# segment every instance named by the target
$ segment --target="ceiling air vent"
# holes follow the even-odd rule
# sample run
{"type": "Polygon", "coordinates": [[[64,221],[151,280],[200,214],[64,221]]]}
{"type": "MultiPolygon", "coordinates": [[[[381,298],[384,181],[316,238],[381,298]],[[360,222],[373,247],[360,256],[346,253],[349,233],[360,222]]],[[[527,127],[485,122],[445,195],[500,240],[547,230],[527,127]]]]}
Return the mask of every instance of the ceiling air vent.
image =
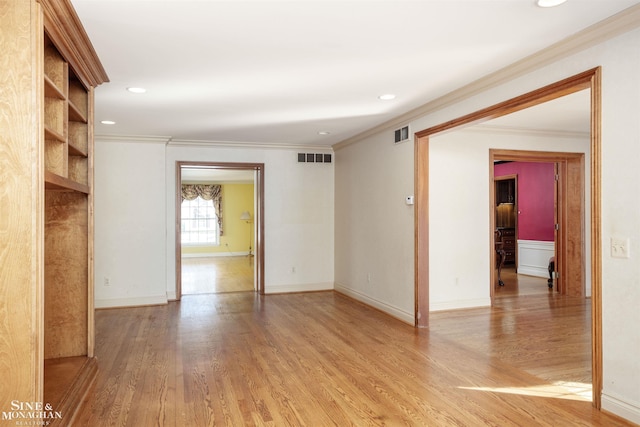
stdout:
{"type": "Polygon", "coordinates": [[[395,130],[394,135],[394,140],[395,144],[403,142],[409,139],[409,128],[410,127],[406,126],[399,129],[395,130]]]}
{"type": "Polygon", "coordinates": [[[298,163],[332,163],[332,155],[327,153],[298,153],[298,163]]]}

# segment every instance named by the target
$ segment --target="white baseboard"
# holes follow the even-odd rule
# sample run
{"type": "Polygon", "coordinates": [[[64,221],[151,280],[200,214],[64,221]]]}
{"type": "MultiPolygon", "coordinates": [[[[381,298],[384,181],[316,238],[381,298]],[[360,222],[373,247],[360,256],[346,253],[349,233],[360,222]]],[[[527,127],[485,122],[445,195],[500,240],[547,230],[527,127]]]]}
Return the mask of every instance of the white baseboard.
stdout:
{"type": "Polygon", "coordinates": [[[629,403],[608,394],[602,392],[601,399],[601,406],[602,410],[613,414],[640,425],[640,406],[629,403]]]}
{"type": "Polygon", "coordinates": [[[450,310],[465,309],[471,308],[486,307],[491,307],[491,298],[481,298],[479,299],[460,300],[437,303],[429,303],[429,312],[450,310]]]}
{"type": "Polygon", "coordinates": [[[240,252],[230,252],[217,252],[189,253],[185,253],[181,254],[181,258],[198,258],[219,257],[242,256],[246,256],[250,253],[248,251],[240,252]]]}
{"type": "Polygon", "coordinates": [[[95,309],[106,308],[131,307],[133,306],[166,305],[168,301],[166,293],[165,295],[152,296],[146,297],[124,298],[102,299],[95,299],[95,309]]]}
{"type": "Polygon", "coordinates": [[[306,292],[310,292],[332,290],[334,289],[333,284],[334,283],[328,282],[324,283],[301,284],[285,285],[265,285],[265,294],[278,294],[285,293],[306,292]]]}
{"type": "Polygon", "coordinates": [[[346,287],[338,283],[334,283],[334,289],[335,291],[345,295],[365,304],[375,308],[395,318],[411,325],[415,324],[414,314],[388,304],[370,297],[362,293],[346,287]]]}
{"type": "Polygon", "coordinates": [[[517,270],[518,274],[523,274],[532,276],[549,278],[548,266],[550,258],[554,256],[554,242],[526,240],[518,240],[518,263],[517,270]]]}

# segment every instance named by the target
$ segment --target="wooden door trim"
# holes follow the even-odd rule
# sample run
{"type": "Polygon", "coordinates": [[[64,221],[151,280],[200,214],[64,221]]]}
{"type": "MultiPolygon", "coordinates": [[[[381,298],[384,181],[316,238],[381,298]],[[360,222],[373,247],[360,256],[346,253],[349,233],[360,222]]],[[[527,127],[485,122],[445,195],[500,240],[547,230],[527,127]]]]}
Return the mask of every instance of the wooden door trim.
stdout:
{"type": "Polygon", "coordinates": [[[429,237],[428,223],[429,207],[428,178],[429,140],[432,135],[462,126],[495,118],[555,99],[581,90],[590,89],[591,101],[590,167],[591,215],[591,237],[592,359],[593,406],[599,409],[601,405],[602,375],[602,300],[601,296],[602,278],[601,218],[601,67],[596,67],[571,77],[486,108],[417,132],[414,137],[415,203],[414,217],[415,231],[415,252],[414,256],[415,274],[415,326],[420,327],[428,327],[429,291],[429,277],[428,273],[429,257],[428,245],[429,237]]]}
{"type": "Polygon", "coordinates": [[[414,322],[416,327],[428,327],[429,321],[429,220],[429,175],[428,171],[429,157],[429,135],[419,136],[415,134],[415,140],[414,171],[415,169],[414,196],[414,263],[415,267],[414,272],[414,299],[415,303],[414,322]],[[422,286],[423,291],[419,292],[422,286]]]}
{"type": "Polygon", "coordinates": [[[416,132],[415,136],[419,139],[426,136],[430,136],[448,130],[477,122],[490,120],[496,118],[556,99],[586,89],[593,88],[595,82],[595,78],[600,72],[600,66],[568,78],[527,93],[497,104],[460,117],[426,129],[416,132]]]}
{"type": "MultiPolygon", "coordinates": [[[[557,222],[560,226],[560,231],[556,239],[556,269],[559,273],[560,293],[564,295],[581,296],[586,296],[584,268],[586,248],[584,242],[586,238],[583,226],[585,209],[584,194],[585,183],[584,176],[584,153],[548,152],[521,150],[489,149],[489,172],[493,174],[494,160],[503,160],[523,162],[555,163],[558,167],[560,194],[554,195],[555,199],[554,203],[560,203],[556,210],[558,215],[557,222]],[[570,210],[577,206],[580,212],[571,216],[570,210]],[[580,168],[577,172],[569,171],[569,165],[580,168]],[[568,248],[577,248],[576,251],[569,253],[568,248]],[[577,233],[570,233],[571,229],[578,229],[577,233]]],[[[491,265],[495,265],[495,251],[491,250],[495,244],[493,231],[495,227],[495,216],[493,212],[495,205],[495,187],[490,187],[490,211],[492,215],[490,224],[491,238],[490,252],[491,256],[491,265]]],[[[492,267],[491,272],[491,284],[496,282],[496,272],[492,267]]],[[[494,287],[491,285],[491,299],[493,304],[494,287]]],[[[497,178],[493,177],[495,181],[503,177],[497,178]]],[[[503,178],[514,177],[509,175],[503,178]]]]}
{"type": "Polygon", "coordinates": [[[254,170],[256,173],[254,185],[256,197],[256,209],[255,216],[256,236],[254,256],[255,264],[256,289],[259,294],[264,295],[264,163],[237,163],[215,162],[183,161],[176,161],[175,221],[175,247],[176,279],[176,300],[180,300],[182,293],[181,272],[182,268],[181,261],[181,190],[182,186],[181,167],[197,167],[217,169],[236,170],[254,170]]]}

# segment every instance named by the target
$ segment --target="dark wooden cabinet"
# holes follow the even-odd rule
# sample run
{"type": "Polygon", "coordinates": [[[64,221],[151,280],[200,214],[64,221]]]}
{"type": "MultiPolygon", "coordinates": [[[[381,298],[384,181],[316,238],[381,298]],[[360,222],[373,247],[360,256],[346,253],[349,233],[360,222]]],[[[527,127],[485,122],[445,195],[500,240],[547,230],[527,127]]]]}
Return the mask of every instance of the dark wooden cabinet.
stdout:
{"type": "Polygon", "coordinates": [[[515,203],[515,179],[504,179],[502,180],[496,180],[496,205],[504,204],[509,203],[515,203]]]}
{"type": "Polygon", "coordinates": [[[517,175],[508,175],[495,178],[495,226],[500,232],[500,240],[495,243],[500,243],[501,249],[505,250],[505,256],[504,265],[517,264],[517,175]]]}
{"type": "Polygon", "coordinates": [[[499,228],[501,236],[501,247],[505,252],[505,259],[504,264],[515,264],[516,260],[516,232],[515,228],[499,228]]]}

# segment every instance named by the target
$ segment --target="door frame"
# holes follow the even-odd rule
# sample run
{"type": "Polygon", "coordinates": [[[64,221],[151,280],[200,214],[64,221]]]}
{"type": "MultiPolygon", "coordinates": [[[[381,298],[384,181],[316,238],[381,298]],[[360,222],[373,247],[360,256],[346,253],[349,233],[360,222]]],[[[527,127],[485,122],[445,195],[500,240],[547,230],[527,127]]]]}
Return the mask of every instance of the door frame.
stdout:
{"type": "Polygon", "coordinates": [[[602,299],[601,195],[601,67],[597,67],[516,97],[415,133],[414,140],[415,201],[414,220],[415,233],[414,240],[415,289],[414,294],[414,318],[416,327],[428,327],[429,315],[429,186],[429,138],[441,132],[499,117],[567,95],[586,89],[590,89],[590,115],[591,119],[590,140],[590,184],[591,200],[590,204],[591,232],[591,277],[592,323],[591,327],[592,343],[592,372],[593,406],[599,409],[601,405],[602,375],[602,299]]]}
{"type": "Polygon", "coordinates": [[[264,163],[239,163],[219,162],[177,161],[176,164],[175,219],[175,252],[176,274],[176,300],[180,300],[182,295],[181,229],[181,211],[182,167],[188,167],[233,170],[253,170],[255,174],[254,184],[255,202],[254,222],[255,226],[254,273],[256,290],[259,294],[264,295],[264,163]]]}
{"type": "MultiPolygon", "coordinates": [[[[585,243],[586,239],[584,225],[585,216],[584,177],[584,153],[550,152],[522,150],[489,149],[489,168],[490,180],[494,183],[494,160],[502,160],[522,162],[554,163],[557,174],[557,195],[554,187],[555,221],[559,226],[555,236],[555,270],[558,274],[558,282],[559,292],[563,295],[586,297],[585,268],[585,243]]],[[[491,186],[490,191],[489,203],[491,215],[490,220],[491,248],[495,248],[495,213],[495,186],[491,186]]],[[[490,294],[493,306],[496,278],[495,268],[491,268],[490,294]]],[[[491,266],[495,266],[496,258],[495,250],[490,249],[491,266]]]]}

